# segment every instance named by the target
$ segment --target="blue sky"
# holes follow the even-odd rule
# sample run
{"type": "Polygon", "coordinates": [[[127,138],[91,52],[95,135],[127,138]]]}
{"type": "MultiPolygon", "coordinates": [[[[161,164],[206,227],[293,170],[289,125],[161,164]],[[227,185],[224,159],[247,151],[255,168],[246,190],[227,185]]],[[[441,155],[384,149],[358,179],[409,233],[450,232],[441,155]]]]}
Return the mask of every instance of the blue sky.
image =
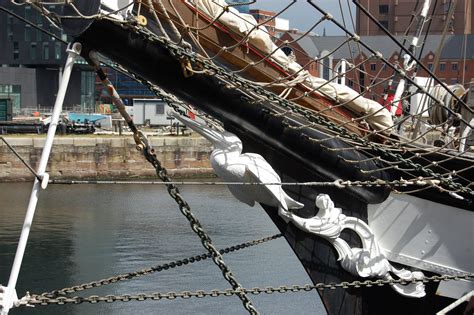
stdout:
{"type": "MultiPolygon", "coordinates": [[[[297,28],[301,30],[307,30],[321,18],[321,14],[305,0],[297,0],[281,17],[285,18],[290,20],[290,28],[297,28]]],[[[262,9],[277,12],[281,10],[293,1],[287,0],[257,0],[256,4],[251,5],[251,9],[262,9]]],[[[311,0],[316,4],[332,14],[336,20],[343,22],[338,0],[311,0]]],[[[326,35],[340,35],[344,33],[336,26],[330,22],[325,21],[322,26],[317,28],[315,32],[322,36],[323,28],[326,28],[326,35]]],[[[349,18],[349,11],[347,3],[352,1],[342,0],[344,16],[349,30],[353,30],[351,22],[349,18]]],[[[356,12],[354,6],[351,4],[351,10],[354,17],[356,12]]]]}

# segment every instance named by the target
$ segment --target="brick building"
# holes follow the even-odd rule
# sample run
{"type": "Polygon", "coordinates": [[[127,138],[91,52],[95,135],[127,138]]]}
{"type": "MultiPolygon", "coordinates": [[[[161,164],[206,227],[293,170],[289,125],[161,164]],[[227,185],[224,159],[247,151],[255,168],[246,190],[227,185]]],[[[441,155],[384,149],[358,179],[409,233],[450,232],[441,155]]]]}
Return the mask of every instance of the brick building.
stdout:
{"type": "MultiPolygon", "coordinates": [[[[359,0],[360,4],[364,7],[386,28],[394,35],[403,35],[408,28],[414,11],[420,12],[423,1],[407,0],[359,0]]],[[[449,9],[452,1],[448,0],[436,1],[436,7],[434,13],[430,7],[429,14],[431,21],[430,34],[441,34],[446,23],[448,23],[448,30],[449,34],[472,34],[474,27],[474,16],[473,12],[474,6],[474,0],[457,0],[455,6],[453,19],[447,22],[449,9]]],[[[362,36],[367,36],[380,35],[385,34],[362,12],[357,9],[357,16],[356,33],[362,36]]],[[[416,19],[412,25],[411,30],[414,30],[416,26],[416,19]]],[[[432,0],[432,7],[434,2],[432,0]]]]}
{"type": "Polygon", "coordinates": [[[271,11],[267,11],[258,9],[252,9],[248,12],[257,20],[258,24],[263,24],[267,28],[268,32],[271,36],[279,37],[289,30],[289,20],[278,17],[275,17],[276,13],[271,11]]]}
{"type": "MultiPolygon", "coordinates": [[[[348,39],[344,36],[307,36],[291,44],[290,47],[299,63],[314,76],[322,77],[329,80],[335,77],[342,60],[346,60],[349,64],[356,65],[365,60],[359,71],[351,71],[347,74],[345,84],[359,91],[363,91],[368,86],[373,84],[373,79],[377,76],[377,82],[393,75],[393,70],[381,61],[371,57],[371,53],[353,42],[350,46],[344,45],[333,53],[328,54],[348,39]]],[[[448,84],[460,83],[466,85],[474,76],[474,35],[448,35],[445,40],[445,44],[440,54],[440,61],[438,67],[434,68],[435,54],[442,37],[441,35],[429,35],[421,59],[422,63],[435,72],[436,76],[448,84]]],[[[380,52],[391,64],[397,64],[401,62],[400,49],[386,36],[362,36],[361,39],[376,51],[380,52]]],[[[367,96],[379,101],[380,96],[387,85],[381,84],[374,89],[368,92],[367,96]]],[[[299,34],[289,32],[282,35],[281,40],[290,42],[298,38],[299,34]]],[[[422,77],[428,75],[425,71],[421,70],[416,75],[422,77]]],[[[396,38],[403,41],[402,37],[396,38]]]]}

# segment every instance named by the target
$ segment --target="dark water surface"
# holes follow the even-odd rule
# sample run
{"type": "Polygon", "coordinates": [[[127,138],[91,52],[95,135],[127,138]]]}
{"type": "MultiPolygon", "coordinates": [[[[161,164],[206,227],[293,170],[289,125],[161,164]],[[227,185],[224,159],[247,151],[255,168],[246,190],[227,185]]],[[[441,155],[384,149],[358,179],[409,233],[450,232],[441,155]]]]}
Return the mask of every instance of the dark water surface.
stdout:
{"type": "MultiPolygon", "coordinates": [[[[191,230],[187,221],[162,186],[116,185],[80,185],[68,186],[50,185],[46,191],[41,191],[40,198],[17,287],[20,298],[27,291],[39,293],[92,281],[200,254],[205,252],[197,236],[191,230]]],[[[279,233],[263,210],[258,206],[251,208],[235,200],[224,186],[182,186],[181,192],[217,247],[220,248],[279,233]]],[[[244,288],[311,283],[309,278],[285,240],[280,239],[223,256],[244,288]]],[[[158,301],[102,303],[60,306],[49,306],[12,310],[10,314],[238,314],[246,314],[239,299],[234,297],[164,300],[158,301]]],[[[223,278],[219,269],[211,260],[201,262],[156,273],[138,278],[80,292],[81,296],[116,294],[130,294],[175,291],[225,289],[231,287],[223,278]]],[[[0,184],[0,283],[6,286],[31,190],[32,183],[0,184]]],[[[262,314],[325,314],[317,292],[308,292],[250,296],[256,307],[262,314]]]]}

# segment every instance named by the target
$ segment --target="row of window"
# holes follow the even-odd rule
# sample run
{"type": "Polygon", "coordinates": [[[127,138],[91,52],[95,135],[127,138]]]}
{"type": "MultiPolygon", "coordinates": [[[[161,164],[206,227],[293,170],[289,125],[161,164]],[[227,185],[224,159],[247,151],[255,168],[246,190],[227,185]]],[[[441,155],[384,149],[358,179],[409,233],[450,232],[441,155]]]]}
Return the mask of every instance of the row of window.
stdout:
{"type": "MultiPolygon", "coordinates": [[[[54,55],[51,56],[50,51],[50,43],[44,41],[41,46],[42,48],[42,59],[47,60],[51,59],[60,60],[63,48],[61,42],[54,42],[54,55]]],[[[37,43],[31,41],[29,51],[29,58],[32,60],[37,60],[37,43]]],[[[19,42],[13,42],[13,60],[18,60],[20,57],[19,42]]]]}
{"type": "MultiPolygon", "coordinates": [[[[457,62],[453,62],[452,64],[451,62],[451,70],[454,71],[458,71],[459,69],[458,63],[457,62]]],[[[440,63],[439,66],[439,71],[442,72],[446,70],[446,63],[440,63]]],[[[433,71],[433,64],[431,63],[428,64],[428,69],[431,71],[433,71]]],[[[466,66],[467,68],[467,65],[466,66]]]]}
{"type": "MultiPolygon", "coordinates": [[[[54,41],[55,39],[53,36],[50,39],[48,35],[43,35],[43,31],[34,28],[30,25],[26,24],[24,26],[24,40],[28,42],[31,41],[37,41],[37,42],[49,40],[54,41]]],[[[25,19],[36,24],[39,28],[43,28],[43,19],[40,13],[33,10],[33,12],[30,7],[25,7],[25,19]]],[[[15,24],[15,19],[10,14],[7,18],[7,24],[5,29],[7,34],[7,39],[10,41],[18,40],[18,37],[14,38],[13,24],[15,24]]],[[[50,28],[49,31],[51,31],[62,38],[64,40],[68,41],[67,35],[62,32],[56,32],[50,28]]]]}
{"type": "Polygon", "coordinates": [[[0,98],[4,98],[9,99],[12,101],[13,112],[18,113],[20,109],[21,99],[21,85],[4,84],[0,84],[0,98]]]}
{"type": "MultiPolygon", "coordinates": [[[[451,65],[451,70],[453,71],[457,71],[459,70],[459,66],[457,62],[452,62],[451,65]]],[[[444,62],[439,64],[439,71],[442,72],[446,70],[446,62],[445,64],[444,62]]],[[[371,63],[370,66],[370,71],[374,72],[377,71],[377,67],[378,68],[376,63],[371,63]]],[[[433,64],[431,63],[428,64],[428,69],[431,71],[433,71],[433,64]]],[[[386,64],[382,64],[382,70],[385,70],[387,66],[386,64]]],[[[465,69],[467,72],[467,66],[466,64],[465,69]]]]}

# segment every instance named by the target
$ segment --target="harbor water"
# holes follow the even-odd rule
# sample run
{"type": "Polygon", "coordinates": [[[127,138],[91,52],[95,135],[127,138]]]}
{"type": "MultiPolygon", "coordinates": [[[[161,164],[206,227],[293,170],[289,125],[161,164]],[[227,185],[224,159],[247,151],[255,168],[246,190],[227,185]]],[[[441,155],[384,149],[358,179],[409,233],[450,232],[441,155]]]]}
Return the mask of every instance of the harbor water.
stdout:
{"type": "MultiPolygon", "coordinates": [[[[92,281],[205,253],[199,239],[166,191],[165,187],[156,185],[50,185],[47,190],[40,192],[40,198],[17,287],[18,297],[24,296],[25,292],[40,293],[92,281]]],[[[249,207],[235,200],[225,186],[184,185],[180,188],[183,195],[218,249],[279,233],[261,206],[249,207]]],[[[310,279],[284,239],[280,238],[257,246],[224,255],[224,259],[242,285],[247,288],[311,283],[310,279]]],[[[236,314],[246,314],[240,301],[235,295],[230,297],[200,298],[152,301],[49,306],[15,309],[9,314],[236,314]]],[[[194,290],[226,289],[230,287],[215,264],[209,259],[204,261],[77,293],[81,296],[117,294],[128,294],[194,290]]],[[[0,283],[6,286],[23,221],[32,183],[1,183],[0,191],[0,283]]],[[[326,314],[316,291],[308,292],[249,295],[255,306],[263,314],[326,314]]]]}

